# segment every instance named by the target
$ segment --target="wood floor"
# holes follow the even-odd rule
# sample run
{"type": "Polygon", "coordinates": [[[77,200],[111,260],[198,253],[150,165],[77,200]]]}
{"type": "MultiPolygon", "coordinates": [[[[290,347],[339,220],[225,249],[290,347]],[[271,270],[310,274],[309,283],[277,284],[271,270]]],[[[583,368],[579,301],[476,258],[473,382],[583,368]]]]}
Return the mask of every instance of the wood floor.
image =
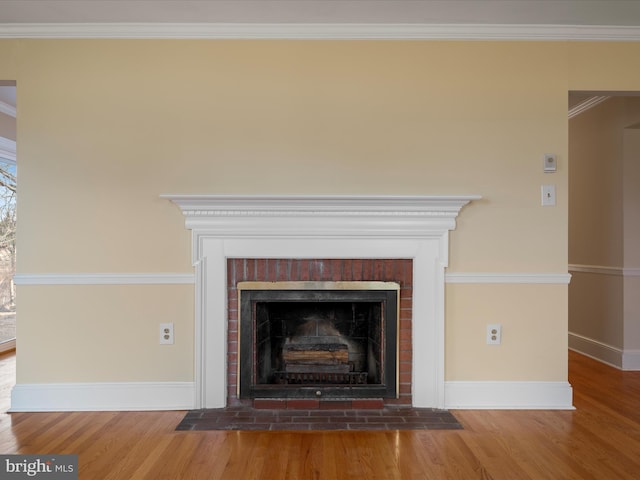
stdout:
{"type": "MultiPolygon", "coordinates": [[[[0,414],[0,453],[79,453],[79,479],[230,479],[234,480],[307,479],[506,479],[599,480],[640,479],[640,372],[621,372],[574,353],[570,353],[570,381],[574,389],[575,411],[454,411],[465,430],[361,432],[179,432],[174,430],[185,412],[26,413],[0,414]]],[[[0,358],[0,394],[6,395],[14,366],[14,356],[5,355],[0,358]]],[[[1,398],[0,404],[6,408],[6,398],[1,398]]]]}

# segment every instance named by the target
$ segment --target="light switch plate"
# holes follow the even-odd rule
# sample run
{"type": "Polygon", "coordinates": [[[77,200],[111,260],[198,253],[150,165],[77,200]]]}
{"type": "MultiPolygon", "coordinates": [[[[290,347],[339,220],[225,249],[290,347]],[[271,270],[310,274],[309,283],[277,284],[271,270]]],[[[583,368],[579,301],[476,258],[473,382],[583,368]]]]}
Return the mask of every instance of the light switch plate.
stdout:
{"type": "Polygon", "coordinates": [[[556,206],[556,190],[555,185],[541,185],[541,202],[542,206],[556,206]]]}

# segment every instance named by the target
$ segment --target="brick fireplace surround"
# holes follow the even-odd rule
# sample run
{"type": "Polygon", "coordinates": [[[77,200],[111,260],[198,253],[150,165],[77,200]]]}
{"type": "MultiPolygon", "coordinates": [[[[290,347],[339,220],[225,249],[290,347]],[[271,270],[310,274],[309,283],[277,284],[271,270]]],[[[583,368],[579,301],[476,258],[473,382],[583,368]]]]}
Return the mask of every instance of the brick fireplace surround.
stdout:
{"type": "Polygon", "coordinates": [[[412,405],[411,389],[412,369],[412,289],[413,261],[409,259],[227,259],[228,336],[227,343],[228,370],[227,375],[227,406],[253,405],[264,408],[269,407],[286,408],[290,407],[323,408],[333,407],[348,408],[369,407],[387,405],[412,405]],[[267,282],[290,281],[374,281],[397,282],[400,286],[399,310],[398,351],[397,359],[398,363],[399,385],[398,398],[374,399],[308,400],[255,400],[255,404],[248,400],[240,400],[237,395],[238,373],[238,294],[236,284],[244,281],[262,281],[267,282]]]}
{"type": "Polygon", "coordinates": [[[240,261],[243,274],[263,269],[267,279],[278,277],[283,261],[296,258],[302,280],[308,271],[309,279],[330,280],[349,271],[354,279],[391,280],[401,283],[400,396],[395,402],[399,405],[409,404],[417,408],[444,408],[444,275],[448,260],[448,233],[454,229],[459,211],[478,196],[237,196],[215,195],[162,195],[182,209],[186,228],[192,230],[192,259],[196,269],[195,296],[195,409],[231,407],[237,401],[235,376],[237,313],[234,309],[234,282],[239,281],[240,261]]]}

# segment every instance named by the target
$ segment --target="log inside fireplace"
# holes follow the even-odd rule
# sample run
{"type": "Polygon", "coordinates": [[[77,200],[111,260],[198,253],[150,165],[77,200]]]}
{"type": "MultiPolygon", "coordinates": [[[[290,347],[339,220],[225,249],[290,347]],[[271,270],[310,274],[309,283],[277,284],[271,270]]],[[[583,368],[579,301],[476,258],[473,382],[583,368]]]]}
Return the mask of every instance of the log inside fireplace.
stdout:
{"type": "Polygon", "coordinates": [[[239,349],[239,398],[249,399],[264,398],[397,398],[397,345],[399,284],[392,282],[240,282],[238,286],[240,309],[239,349]]]}

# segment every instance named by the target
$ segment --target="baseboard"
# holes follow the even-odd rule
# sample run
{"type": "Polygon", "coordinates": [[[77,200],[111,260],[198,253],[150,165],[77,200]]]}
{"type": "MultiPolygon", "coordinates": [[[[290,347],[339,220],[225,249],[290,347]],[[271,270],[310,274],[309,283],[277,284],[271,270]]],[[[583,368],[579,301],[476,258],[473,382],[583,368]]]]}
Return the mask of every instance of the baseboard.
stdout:
{"type": "Polygon", "coordinates": [[[188,410],[194,408],[195,392],[195,384],[191,382],[142,382],[138,383],[72,383],[50,384],[16,384],[12,391],[11,407],[10,412],[76,411],[120,411],[143,410],[188,410]]]}
{"type": "Polygon", "coordinates": [[[630,350],[624,349],[622,356],[622,370],[627,371],[640,371],[640,350],[630,350]]]}
{"type": "Polygon", "coordinates": [[[623,364],[623,351],[616,347],[604,343],[575,333],[569,332],[568,337],[568,345],[570,349],[608,365],[622,370],[623,364]]]}
{"type": "Polygon", "coordinates": [[[571,385],[567,382],[479,381],[447,381],[445,385],[445,404],[447,409],[511,409],[518,410],[522,409],[533,410],[574,410],[572,403],[573,394],[571,385]]]}

